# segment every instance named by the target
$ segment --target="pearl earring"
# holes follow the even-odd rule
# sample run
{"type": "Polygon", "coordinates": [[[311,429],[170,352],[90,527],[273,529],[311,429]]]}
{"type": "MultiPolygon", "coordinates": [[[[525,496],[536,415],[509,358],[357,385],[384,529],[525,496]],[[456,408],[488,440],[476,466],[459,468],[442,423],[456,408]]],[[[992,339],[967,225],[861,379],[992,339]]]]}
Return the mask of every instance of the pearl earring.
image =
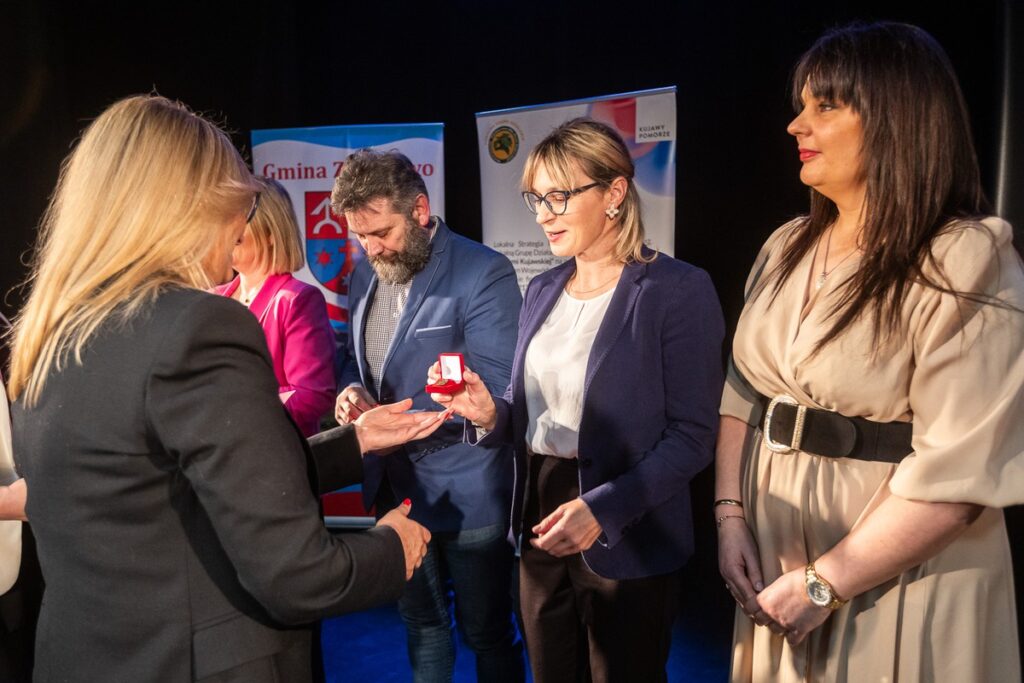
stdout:
{"type": "Polygon", "coordinates": [[[614,206],[610,206],[605,212],[609,219],[614,219],[620,212],[618,208],[614,206]]]}

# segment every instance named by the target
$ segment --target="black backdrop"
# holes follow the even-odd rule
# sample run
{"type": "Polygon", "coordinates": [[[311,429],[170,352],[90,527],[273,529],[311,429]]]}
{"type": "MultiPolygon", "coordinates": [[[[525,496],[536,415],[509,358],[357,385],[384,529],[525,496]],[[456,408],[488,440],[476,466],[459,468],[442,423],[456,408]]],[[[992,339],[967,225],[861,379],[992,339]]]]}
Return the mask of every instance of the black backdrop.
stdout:
{"type": "MultiPolygon", "coordinates": [[[[435,121],[445,122],[447,220],[457,231],[479,239],[480,197],[474,112],[669,85],[678,85],[677,255],[710,271],[732,327],[739,312],[743,279],[761,242],[774,227],[806,208],[794,143],[784,130],[792,114],[787,90],[789,70],[798,56],[826,28],[855,19],[891,19],[916,23],[935,35],[952,57],[970,106],[985,186],[1017,228],[1024,227],[1024,205],[1021,201],[1022,160],[999,150],[1021,148],[1021,87],[1003,107],[1010,84],[1023,82],[1021,17],[1011,23],[1010,0],[977,0],[971,3],[884,1],[636,1],[615,5],[559,0],[450,0],[446,2],[284,2],[147,4],[0,0],[0,310],[9,316],[20,306],[21,293],[11,288],[27,274],[23,262],[61,161],[82,127],[116,97],[153,90],[178,99],[228,125],[239,147],[247,150],[249,129],[313,125],[435,121]]],[[[699,549],[687,580],[716,587],[710,471],[695,482],[699,549]]],[[[725,591],[692,591],[686,608],[726,611],[725,591]]],[[[1024,563],[1020,508],[1009,511],[1019,584],[1024,563]]],[[[728,618],[713,621],[713,630],[726,636],[728,618]]]]}

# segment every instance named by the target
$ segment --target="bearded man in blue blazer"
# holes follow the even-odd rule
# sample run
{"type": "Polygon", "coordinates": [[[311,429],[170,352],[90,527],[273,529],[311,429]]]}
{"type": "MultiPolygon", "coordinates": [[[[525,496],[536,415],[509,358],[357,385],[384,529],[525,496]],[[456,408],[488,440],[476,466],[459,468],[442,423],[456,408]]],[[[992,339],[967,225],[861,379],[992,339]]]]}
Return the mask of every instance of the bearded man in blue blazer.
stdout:
{"type": "MultiPolygon", "coordinates": [[[[350,156],[335,183],[331,205],[366,251],[366,259],[355,267],[349,285],[350,332],[335,413],[341,423],[349,423],[370,407],[411,395],[414,409],[435,409],[425,390],[426,369],[443,353],[460,353],[494,393],[500,394],[509,383],[522,299],[513,267],[505,256],[451,231],[439,217],[431,216],[427,187],[409,159],[400,153],[363,150],[350,156]]],[[[364,461],[363,499],[367,509],[375,504],[378,516],[407,498],[412,500],[412,517],[433,533],[427,554],[398,603],[407,628],[409,654],[416,681],[451,681],[455,654],[449,603],[453,587],[456,620],[465,642],[476,654],[479,681],[523,681],[524,673],[522,645],[512,617],[511,587],[513,549],[508,539],[514,456],[507,445],[480,450],[463,443],[463,419],[457,418],[428,437],[364,461]]]]}

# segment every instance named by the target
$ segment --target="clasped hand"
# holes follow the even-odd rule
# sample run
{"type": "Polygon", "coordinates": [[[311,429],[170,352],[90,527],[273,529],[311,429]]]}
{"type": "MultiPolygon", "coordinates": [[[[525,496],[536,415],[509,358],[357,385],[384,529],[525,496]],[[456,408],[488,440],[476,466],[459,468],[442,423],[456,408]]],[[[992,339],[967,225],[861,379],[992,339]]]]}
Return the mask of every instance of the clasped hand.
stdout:
{"type": "Polygon", "coordinates": [[[533,527],[532,532],[538,536],[529,540],[530,544],[537,549],[543,550],[555,557],[563,557],[573,555],[588,550],[602,533],[602,528],[585,501],[580,497],[563,504],[533,527]]]}
{"type": "Polygon", "coordinates": [[[749,529],[742,518],[727,518],[719,529],[719,556],[720,572],[725,580],[727,588],[745,614],[757,624],[785,637],[791,645],[797,645],[828,618],[830,610],[813,604],[807,596],[803,568],[788,572],[764,588],[757,548],[749,529]]]}
{"type": "Polygon", "coordinates": [[[787,641],[792,645],[800,644],[811,632],[822,624],[831,614],[831,610],[812,603],[806,593],[805,571],[803,567],[789,571],[781,576],[757,595],[757,603],[762,611],[771,621],[768,625],[774,632],[784,634],[787,641]]]}

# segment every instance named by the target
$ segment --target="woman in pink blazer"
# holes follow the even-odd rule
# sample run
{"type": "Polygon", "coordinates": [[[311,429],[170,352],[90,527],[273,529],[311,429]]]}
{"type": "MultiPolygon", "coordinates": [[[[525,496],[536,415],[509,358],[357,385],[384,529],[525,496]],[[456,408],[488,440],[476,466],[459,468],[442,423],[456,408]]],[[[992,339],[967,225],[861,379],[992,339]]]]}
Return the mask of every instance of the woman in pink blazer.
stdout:
{"type": "Polygon", "coordinates": [[[216,288],[217,293],[233,298],[249,308],[259,321],[265,333],[282,402],[304,435],[309,436],[318,432],[319,417],[333,409],[336,384],[334,369],[335,348],[324,297],[319,289],[295,279],[290,273],[301,268],[304,262],[302,246],[290,199],[285,189],[273,179],[259,178],[263,188],[258,206],[233,252],[232,265],[237,274],[231,282],[216,288]]]}

